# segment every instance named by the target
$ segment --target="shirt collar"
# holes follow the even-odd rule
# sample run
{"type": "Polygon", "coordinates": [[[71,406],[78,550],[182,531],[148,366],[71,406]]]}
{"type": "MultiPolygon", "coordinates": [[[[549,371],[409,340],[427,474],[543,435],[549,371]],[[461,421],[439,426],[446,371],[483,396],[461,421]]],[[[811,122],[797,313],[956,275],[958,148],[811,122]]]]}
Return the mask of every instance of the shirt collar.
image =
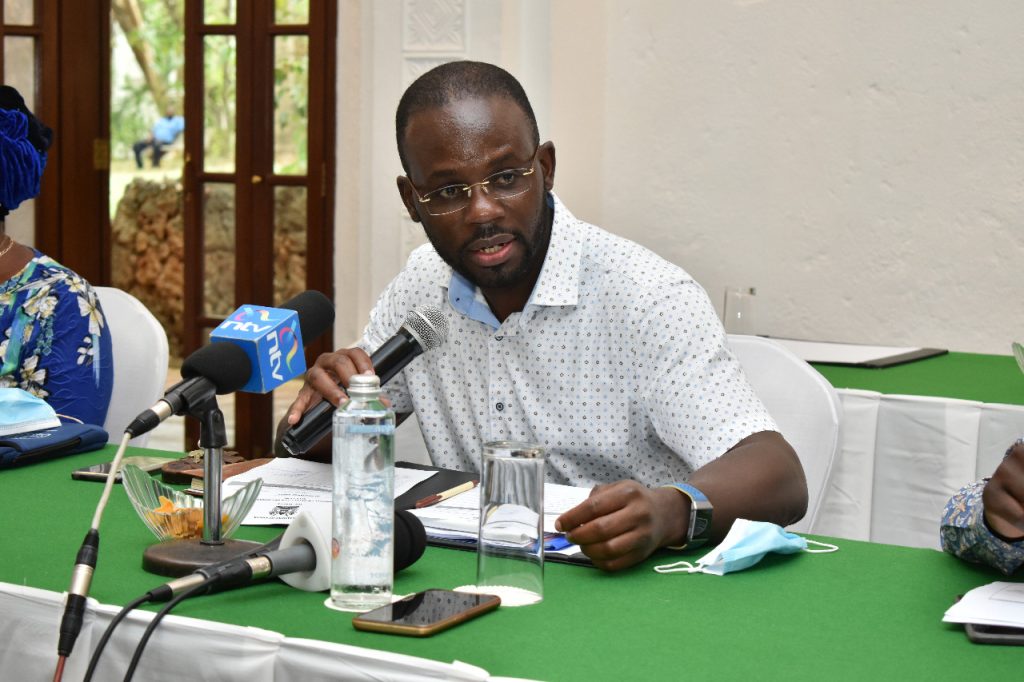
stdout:
{"type": "MultiPolygon", "coordinates": [[[[546,196],[554,209],[552,232],[544,263],[536,284],[524,309],[524,313],[534,306],[572,306],[577,304],[579,297],[579,279],[582,245],[575,228],[577,220],[564,206],[552,191],[546,196]]],[[[447,290],[448,303],[458,312],[470,318],[498,329],[500,325],[479,289],[473,284],[446,264],[439,277],[439,285],[447,290]]]]}

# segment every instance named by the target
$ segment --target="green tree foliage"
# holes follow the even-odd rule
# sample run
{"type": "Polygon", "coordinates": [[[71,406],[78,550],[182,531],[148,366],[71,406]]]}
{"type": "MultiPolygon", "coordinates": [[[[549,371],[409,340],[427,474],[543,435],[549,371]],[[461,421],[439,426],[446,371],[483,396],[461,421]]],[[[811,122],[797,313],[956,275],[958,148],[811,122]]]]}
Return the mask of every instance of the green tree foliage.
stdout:
{"type": "Polygon", "coordinates": [[[112,0],[114,57],[112,61],[112,95],[111,120],[112,152],[116,158],[130,158],[132,142],[146,136],[156,118],[171,108],[180,114],[183,104],[184,46],[182,5],[174,0],[112,0]]]}

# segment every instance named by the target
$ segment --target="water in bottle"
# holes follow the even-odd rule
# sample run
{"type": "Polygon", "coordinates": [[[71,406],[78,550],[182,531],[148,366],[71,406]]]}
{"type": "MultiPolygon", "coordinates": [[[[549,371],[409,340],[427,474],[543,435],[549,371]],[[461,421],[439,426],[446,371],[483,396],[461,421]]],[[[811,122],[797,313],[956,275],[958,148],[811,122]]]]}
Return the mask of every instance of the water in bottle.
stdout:
{"type": "Polygon", "coordinates": [[[350,400],[336,411],[333,424],[333,519],[331,600],[338,609],[365,611],[391,602],[393,582],[394,464],[393,450],[395,419],[394,412],[380,401],[380,385],[377,375],[356,374],[351,377],[348,389],[350,400]]]}

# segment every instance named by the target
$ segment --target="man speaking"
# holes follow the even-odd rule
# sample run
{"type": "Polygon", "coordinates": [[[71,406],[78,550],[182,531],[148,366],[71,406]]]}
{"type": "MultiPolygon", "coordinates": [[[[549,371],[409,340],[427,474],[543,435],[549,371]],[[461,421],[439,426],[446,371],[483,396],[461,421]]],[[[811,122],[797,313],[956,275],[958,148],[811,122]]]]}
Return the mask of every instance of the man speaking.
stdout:
{"type": "MultiPolygon", "coordinates": [[[[586,502],[560,516],[558,524],[600,569],[618,570],[639,562],[661,547],[694,546],[721,538],[737,517],[788,524],[801,519],[807,504],[806,482],[798,459],[749,385],[726,344],[724,332],[705,292],[687,273],[644,248],[575,218],[553,193],[556,155],[552,142],[541,143],[533,110],[518,80],[494,65],[455,61],[426,72],[405,91],[395,116],[398,150],[406,174],[397,178],[398,190],[412,220],[421,223],[430,242],[414,251],[405,267],[380,295],[358,347],[320,356],[281,425],[283,431],[323,397],[337,405],[352,374],[373,369],[368,353],[389,339],[411,309],[436,305],[448,319],[447,342],[411,363],[385,387],[397,413],[415,412],[435,466],[477,471],[483,441],[504,439],[538,442],[547,447],[547,480],[577,486],[596,486],[586,502]],[[691,522],[691,514],[712,519],[708,529],[691,522]]],[[[318,454],[329,457],[330,443],[326,437],[318,454]]]]}

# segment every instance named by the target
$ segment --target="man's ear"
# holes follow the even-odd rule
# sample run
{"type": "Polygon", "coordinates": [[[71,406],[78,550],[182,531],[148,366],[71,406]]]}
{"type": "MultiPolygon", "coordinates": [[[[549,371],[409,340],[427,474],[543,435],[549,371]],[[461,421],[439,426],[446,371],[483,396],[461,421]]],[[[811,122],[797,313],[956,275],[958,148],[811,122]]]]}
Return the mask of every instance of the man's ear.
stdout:
{"type": "Polygon", "coordinates": [[[417,199],[416,198],[416,192],[407,176],[397,176],[396,181],[399,193],[412,221],[415,222],[420,222],[420,218],[416,208],[417,199]]]}
{"type": "Polygon", "coordinates": [[[556,160],[555,148],[552,141],[548,141],[539,146],[537,156],[542,168],[544,176],[545,190],[549,191],[553,190],[556,160]]]}

